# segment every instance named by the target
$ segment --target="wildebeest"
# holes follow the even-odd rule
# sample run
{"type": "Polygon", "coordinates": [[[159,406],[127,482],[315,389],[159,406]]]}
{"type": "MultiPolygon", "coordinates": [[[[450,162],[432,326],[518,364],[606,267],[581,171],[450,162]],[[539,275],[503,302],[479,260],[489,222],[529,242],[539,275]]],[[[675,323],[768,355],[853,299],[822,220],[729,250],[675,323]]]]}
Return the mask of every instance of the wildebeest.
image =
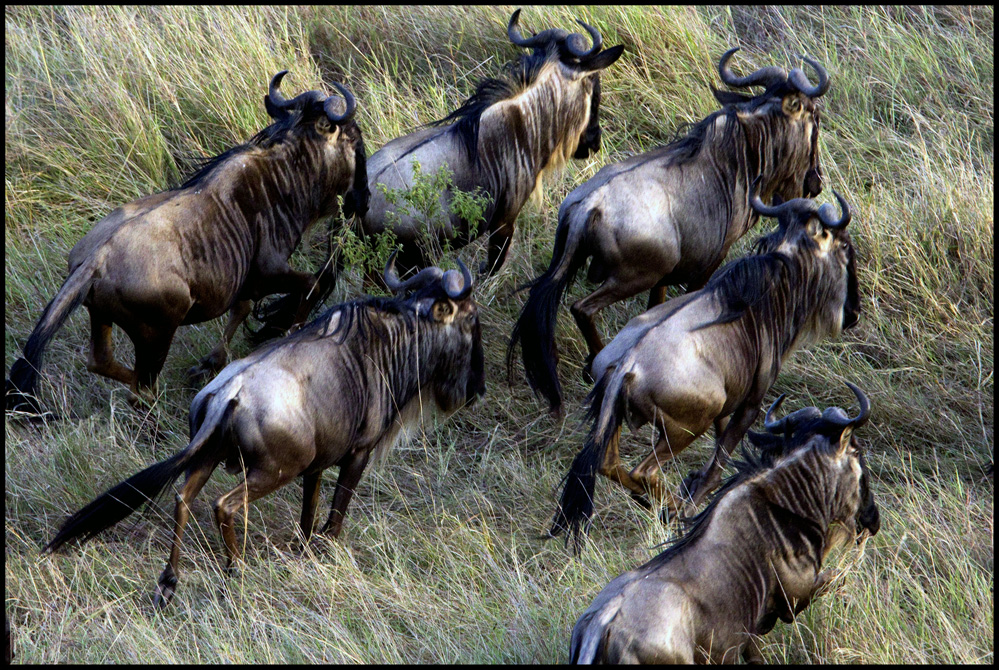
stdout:
{"type": "Polygon", "coordinates": [[[88,307],[91,323],[91,343],[87,369],[129,385],[133,393],[153,388],[178,326],[206,321],[230,311],[222,341],[190,373],[194,375],[217,371],[227,362],[226,346],[251,309],[253,301],[272,293],[293,294],[296,321],[303,321],[319,296],[314,275],[289,268],[288,260],[307,227],[336,211],[337,196],[345,194],[344,214],[364,214],[368,198],[362,130],[353,119],[357,103],[341,84],[335,84],[346,102],[344,113],[336,113],[341,100],[312,90],[286,101],[278,89],[287,70],[274,75],[264,99],[266,110],[275,121],[244,144],[232,148],[210,160],[178,188],[144,197],[115,209],[80,240],[69,253],[69,275],[29,336],[23,355],[12,366],[6,389],[6,409],[41,410],[34,395],[44,347],[80,303],[88,307]],[[115,360],[111,338],[112,324],[119,325],[135,346],[134,370],[115,360]]]}
{"type": "Polygon", "coordinates": [[[789,623],[837,576],[834,570],[821,571],[823,561],[831,549],[867,532],[874,536],[880,528],[880,516],[871,491],[867,466],[854,432],[867,421],[871,404],[858,388],[849,383],[861,406],[858,416],[850,419],[838,406],[821,411],[812,406],[773,422],[770,417],[784,399],[782,395],[767,414],[767,435],[751,435],[751,441],[762,443],[762,452],[745,452],[747,458],[704,511],[690,521],[687,532],[672,546],[639,568],[620,575],[605,587],[574,627],[570,645],[570,663],[734,663],[741,653],[747,662],[764,662],[753,636],[768,633],[779,619],[789,623]]]}
{"type": "Polygon", "coordinates": [[[840,333],[858,320],[860,304],[853,249],[846,227],[850,220],[849,205],[836,193],[843,215],[836,219],[829,204],[818,207],[812,199],[798,198],[774,207],[764,206],[755,191],[750,201],[758,213],[779,218],[778,230],[756,241],[756,253],[732,262],[717,272],[703,289],[677,297],[634,318],[595,359],[593,369],[599,381],[589,397],[592,425],[582,450],[573,461],[551,531],[553,535],[570,528],[578,551],[582,541],[581,525],[591,517],[595,474],[599,472],[629,489],[639,502],[647,492],[658,502],[666,498],[659,468],[715,424],[716,444],[710,463],[685,479],[683,487],[695,507],[718,482],[723,463],[758,415],[759,406],[787,357],[797,348],[840,333]],[[633,430],[652,421],[660,434],[653,452],[629,473],[621,464],[618,452],[621,426],[626,419],[633,430]]]}
{"type": "MultiPolygon", "coordinates": [[[[469,223],[456,214],[450,214],[450,225],[435,231],[423,231],[424,222],[388,202],[378,185],[399,191],[413,186],[413,161],[419,162],[423,173],[433,173],[446,164],[453,174],[453,187],[468,192],[479,188],[492,200],[484,212],[485,225],[476,230],[476,236],[489,233],[487,269],[492,273],[504,263],[519,212],[541,183],[543,174],[573,158],[582,159],[599,150],[601,131],[599,123],[600,72],[621,57],[623,45],[601,51],[602,39],[598,29],[579,21],[591,36],[594,44],[587,50],[583,36],[552,28],[526,39],[519,33],[519,9],[514,12],[508,24],[508,36],[514,44],[534,51],[521,57],[504,79],[484,79],[461,107],[437,123],[389,142],[371,156],[368,165],[368,181],[373,196],[362,226],[367,235],[381,234],[391,222],[390,211],[399,216],[392,229],[403,246],[399,261],[401,269],[428,264],[419,245],[423,235],[461,247],[470,241],[469,223]]],[[[448,212],[449,191],[441,194],[442,211],[448,212]]]]}
{"type": "Polygon", "coordinates": [[[737,48],[724,53],[718,67],[724,83],[737,87],[764,86],[766,91],[752,97],[732,92],[712,91],[723,107],[693,126],[686,136],[668,145],[605,167],[569,194],[560,207],[552,259],[546,272],[532,282],[530,293],[514,329],[508,351],[508,366],[512,374],[514,347],[520,341],[526,378],[533,390],[549,401],[551,412],[561,412],[562,396],[557,371],[558,356],[554,333],[559,301],[589,257],[588,279],[601,285],[570,308],[589,350],[584,374],[603,345],[595,324],[596,313],[611,304],[650,289],[649,308],[662,303],[666,286],[685,283],[689,291],[701,288],[725,258],[731,246],[755,225],[759,217],[749,205],[750,186],[760,177],[760,196],[766,201],[818,195],[822,188],[818,146],[819,118],[818,99],[829,90],[830,77],[817,61],[805,59],[816,71],[819,83],[811,85],[800,67],[788,74],[780,67],[768,67],[742,78],[732,75],[727,63],[737,48]]]}
{"type": "Polygon", "coordinates": [[[303,475],[302,534],[307,542],[312,530],[322,471],[336,464],[340,469],[330,515],[321,532],[338,537],[348,504],[372,452],[376,458],[390,449],[404,431],[415,425],[424,411],[435,407],[448,415],[485,392],[483,349],[471,275],[462,264],[461,272],[430,267],[402,283],[394,272],[394,255],[385,270],[385,282],[401,295],[396,298],[368,298],[336,306],[300,330],[230,364],[192,400],[190,415],[191,442],[184,450],[117,485],[71,517],[43,551],[53,551],[73,539],[87,539],[123,519],[185,472],[187,477],[177,500],[172,551],[155,593],[158,606],[165,606],[175,592],[181,539],[191,503],[221,461],[230,472],[244,471],[244,481],[215,502],[215,515],[231,566],[241,556],[233,522],[237,510],[303,475]]]}

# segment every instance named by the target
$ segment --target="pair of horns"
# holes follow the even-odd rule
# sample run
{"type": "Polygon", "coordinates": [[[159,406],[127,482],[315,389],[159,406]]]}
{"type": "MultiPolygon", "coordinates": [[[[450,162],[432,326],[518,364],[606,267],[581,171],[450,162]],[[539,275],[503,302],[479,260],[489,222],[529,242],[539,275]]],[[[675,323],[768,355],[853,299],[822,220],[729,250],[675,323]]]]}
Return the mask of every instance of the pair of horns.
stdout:
{"type": "Polygon", "coordinates": [[[333,124],[343,124],[352,118],[356,109],[356,102],[349,90],[337,82],[333,83],[343,97],[346,105],[345,111],[341,116],[334,112],[337,100],[334,96],[327,97],[319,91],[307,91],[287,101],[278,89],[283,78],[289,71],[284,70],[274,75],[270,83],[268,95],[271,103],[278,111],[286,112],[303,104],[322,103],[324,111],[329,121],[333,124]]]}
{"type": "Polygon", "coordinates": [[[813,214],[817,216],[825,227],[829,229],[844,229],[850,222],[852,215],[848,204],[842,196],[835,190],[832,190],[839,203],[841,215],[836,217],[832,204],[828,203],[818,206],[811,198],[796,198],[776,206],[766,206],[759,197],[759,183],[762,177],[757,177],[753,184],[751,192],[750,203],[754,210],[761,215],[772,217],[778,217],[782,215],[792,215],[796,217],[807,217],[813,214]]]}
{"type": "Polygon", "coordinates": [[[747,87],[756,85],[768,88],[772,86],[786,83],[805,95],[814,98],[824,95],[830,87],[830,79],[827,71],[816,61],[806,56],[798,56],[814,69],[818,77],[818,83],[812,86],[803,70],[799,67],[793,68],[789,75],[782,68],[774,66],[764,67],[747,76],[739,77],[732,73],[728,66],[728,61],[735,52],[739,51],[741,47],[735,47],[725,52],[721,58],[718,68],[721,79],[728,85],[736,87],[747,87]]]}
{"type": "Polygon", "coordinates": [[[783,432],[786,428],[792,428],[803,420],[821,419],[844,430],[848,427],[858,428],[866,423],[870,415],[871,407],[869,399],[858,387],[849,382],[845,382],[855,395],[860,406],[859,414],[855,417],[849,417],[840,407],[831,407],[820,413],[818,409],[814,407],[803,408],[778,420],[774,420],[773,416],[780,407],[787,395],[782,394],[778,397],[767,412],[764,419],[764,428],[771,433],[783,432]]]}
{"type": "Polygon", "coordinates": [[[443,271],[437,267],[429,267],[422,270],[416,275],[405,281],[400,280],[395,269],[395,259],[398,252],[394,251],[388,261],[383,275],[386,284],[392,292],[398,294],[408,290],[416,290],[436,281],[440,281],[447,295],[454,300],[462,300],[469,296],[473,287],[473,281],[470,271],[459,258],[458,261],[460,271],[453,270],[443,271]]]}
{"type": "Polygon", "coordinates": [[[575,33],[570,34],[566,31],[561,29],[549,29],[529,38],[524,38],[519,31],[519,18],[521,9],[517,9],[513,14],[508,25],[508,37],[515,45],[526,48],[534,48],[543,47],[553,41],[558,42],[567,54],[581,61],[595,56],[600,50],[602,46],[602,37],[597,29],[581,20],[576,21],[590,34],[592,41],[592,46],[588,50],[585,45],[585,39],[581,34],[575,33]]]}

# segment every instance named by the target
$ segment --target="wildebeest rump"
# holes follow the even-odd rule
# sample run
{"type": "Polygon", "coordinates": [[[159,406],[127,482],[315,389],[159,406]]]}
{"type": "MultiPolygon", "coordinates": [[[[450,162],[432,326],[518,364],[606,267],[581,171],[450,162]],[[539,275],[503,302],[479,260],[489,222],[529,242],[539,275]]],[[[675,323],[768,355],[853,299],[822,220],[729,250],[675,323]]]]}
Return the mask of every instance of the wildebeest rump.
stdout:
{"type": "Polygon", "coordinates": [[[476,304],[471,297],[472,277],[463,264],[461,273],[428,268],[406,282],[397,281],[392,258],[385,272],[386,283],[401,294],[411,290],[410,297],[364,299],[336,306],[302,329],[230,364],[196,396],[190,408],[191,442],[184,450],[120,483],[71,517],[44,551],[53,551],[72,539],[87,539],[121,520],[186,472],[186,481],[177,499],[173,545],[168,563],[159,580],[156,600],[161,607],[169,601],[176,587],[180,544],[190,504],[218,465],[225,460],[227,471],[244,472],[244,481],[216,501],[215,515],[231,566],[240,554],[233,521],[238,509],[303,475],[302,533],[307,540],[311,535],[323,469],[336,465],[340,470],[331,511],[323,530],[336,538],[340,532],[346,509],[370,456],[388,451],[403,431],[415,426],[425,409],[437,408],[448,415],[485,392],[484,359],[476,304]]]}
{"type": "MultiPolygon", "coordinates": [[[[849,205],[837,194],[843,216],[834,218],[829,204],[818,207],[811,199],[795,199],[776,207],[765,207],[755,193],[750,203],[761,214],[778,217],[779,229],[757,242],[756,253],[730,263],[715,274],[703,289],[671,300],[631,320],[595,359],[593,369],[599,381],[588,399],[593,422],[583,448],[573,461],[551,531],[553,535],[570,528],[579,549],[582,541],[581,527],[591,516],[595,475],[597,471],[641,496],[649,492],[656,501],[667,499],[659,466],[682,451],[714,423],[717,442],[710,463],[684,481],[681,498],[690,497],[695,507],[718,482],[724,461],[756,418],[763,398],[775,380],[783,362],[796,349],[847,329],[859,319],[859,296],[852,245],[846,227],[850,219],[849,205]],[[660,434],[652,453],[629,473],[621,464],[618,452],[621,426],[626,419],[633,430],[652,421],[660,434]]],[[[676,509],[679,499],[673,499],[669,506],[676,509]]]]}
{"type": "Polygon", "coordinates": [[[649,308],[663,302],[666,286],[685,283],[689,291],[701,288],[725,258],[731,246],[755,225],[759,217],[749,205],[750,186],[760,177],[759,193],[764,200],[812,197],[821,191],[818,145],[819,119],[818,100],[829,88],[829,76],[819,63],[807,58],[819,78],[813,87],[798,67],[789,74],[779,67],[764,68],[742,79],[730,73],[727,63],[736,48],[724,53],[718,66],[723,82],[735,86],[766,86],[766,91],[751,97],[732,92],[713,91],[723,107],[692,127],[686,136],[668,145],[602,168],[595,176],[569,193],[560,208],[552,259],[546,272],[532,282],[530,293],[514,329],[508,352],[508,368],[512,372],[515,345],[520,342],[526,378],[533,390],[548,401],[553,412],[561,411],[562,396],[557,371],[558,354],[555,342],[555,326],[559,301],[589,257],[588,279],[601,285],[571,306],[571,312],[590,350],[585,369],[604,345],[594,323],[598,312],[611,304],[650,289],[649,308]]]}
{"type": "Polygon", "coordinates": [[[570,645],[570,663],[734,663],[741,653],[748,662],[764,661],[753,636],[768,633],[779,619],[790,623],[837,575],[820,567],[832,548],[867,532],[874,536],[880,528],[880,516],[872,494],[864,456],[853,433],[867,421],[871,404],[858,388],[848,383],[862,407],[857,417],[851,419],[837,406],[821,412],[812,406],[776,421],[769,420],[785,396],[776,401],[766,417],[767,434],[750,436],[762,449],[754,454],[750,450],[709,506],[689,523],[688,531],[668,549],[639,568],[620,575],[605,587],[574,627],[570,645]]]}
{"type": "Polygon", "coordinates": [[[335,211],[338,195],[345,194],[345,214],[364,213],[368,196],[361,130],[353,120],[356,105],[352,95],[336,83],[347,104],[342,114],[337,113],[340,99],[313,90],[286,101],[278,89],[286,70],[273,77],[264,105],[275,122],[248,141],[213,158],[180,187],[143,198],[117,208],[93,227],[69,253],[69,276],[44,311],[7,380],[6,408],[41,411],[34,391],[45,345],[80,303],[88,307],[91,323],[91,345],[87,369],[129,385],[134,393],[154,386],[178,326],[210,320],[230,311],[223,339],[192,373],[213,372],[225,365],[227,344],[251,309],[252,301],[272,293],[290,293],[299,298],[294,305],[298,322],[305,319],[318,297],[313,275],[291,269],[287,262],[307,227],[335,211]],[[128,369],[114,358],[111,338],[112,323],[122,328],[135,346],[135,369],[128,369]]]}
{"type": "MultiPolygon", "coordinates": [[[[366,235],[381,234],[390,224],[390,211],[399,217],[392,229],[404,247],[399,257],[401,269],[428,264],[419,245],[423,234],[456,247],[470,242],[469,222],[451,213],[448,227],[425,232],[424,222],[387,201],[379,185],[398,191],[413,187],[413,161],[418,161],[424,174],[434,173],[444,164],[452,171],[454,188],[469,192],[479,188],[491,199],[476,235],[489,234],[487,267],[491,273],[503,265],[519,212],[540,183],[543,173],[566,162],[570,157],[583,158],[599,149],[601,134],[598,115],[600,95],[599,71],[615,62],[623,51],[623,45],[601,51],[602,39],[596,28],[579,21],[593,39],[593,46],[586,50],[583,36],[552,28],[528,38],[521,37],[518,25],[520,10],[514,12],[507,28],[511,42],[534,52],[521,57],[504,79],[485,79],[460,108],[432,126],[390,141],[370,157],[367,170],[372,202],[362,224],[366,235]]],[[[441,193],[442,211],[448,212],[449,192],[441,193]]]]}

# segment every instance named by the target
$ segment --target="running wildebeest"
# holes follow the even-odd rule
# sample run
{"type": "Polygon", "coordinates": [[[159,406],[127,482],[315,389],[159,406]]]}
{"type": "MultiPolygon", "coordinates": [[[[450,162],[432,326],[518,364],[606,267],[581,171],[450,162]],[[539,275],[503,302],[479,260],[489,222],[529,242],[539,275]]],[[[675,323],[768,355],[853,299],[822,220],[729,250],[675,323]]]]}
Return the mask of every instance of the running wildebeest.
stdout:
{"type": "Polygon", "coordinates": [[[25,345],[23,357],[14,362],[6,387],[6,408],[41,412],[35,389],[44,347],[80,303],[88,307],[91,323],[91,345],[87,369],[129,385],[134,394],[154,387],[177,327],[216,318],[229,310],[229,320],[221,342],[189,373],[193,376],[214,372],[226,363],[228,343],[250,311],[253,301],[272,293],[292,293],[296,323],[305,319],[322,292],[314,275],[289,268],[288,260],[306,230],[319,219],[335,213],[338,195],[345,194],[344,214],[364,214],[368,197],[362,130],[353,119],[356,106],[353,96],[341,84],[334,84],[345,99],[345,112],[336,114],[340,99],[312,90],[286,101],[278,89],[287,70],[274,75],[264,102],[274,122],[243,145],[236,146],[210,160],[180,187],[136,200],[114,210],[79,241],[69,253],[69,276],[43,313],[25,345]],[[135,369],[127,368],[115,359],[110,338],[115,323],[129,336],[135,348],[135,369]]]}
{"type": "Polygon", "coordinates": [[[872,493],[863,453],[853,433],[867,421],[871,404],[858,388],[848,383],[861,405],[858,417],[850,418],[839,407],[802,409],[778,421],[770,421],[785,396],[776,401],[766,416],[767,434],[749,436],[763,448],[754,455],[750,451],[707,508],[689,522],[687,532],[669,548],[639,568],[620,575],[604,588],[573,628],[569,663],[734,663],[740,654],[749,662],[764,662],[754,636],[769,633],[778,618],[789,623],[838,576],[835,570],[821,570],[824,559],[834,547],[879,531],[880,515],[872,493]]]}
{"type": "Polygon", "coordinates": [[[399,297],[362,299],[336,306],[300,330],[226,366],[191,402],[190,445],[170,458],[148,468],[117,485],[71,517],[43,551],[51,552],[73,539],[86,540],[128,516],[186,471],[186,480],[177,499],[172,551],[157,586],[156,601],[160,608],[168,603],[176,589],[180,544],[191,503],[221,461],[230,472],[244,471],[244,481],[215,502],[215,514],[231,568],[241,555],[233,522],[237,510],[303,475],[302,533],[306,541],[311,536],[322,471],[336,464],[340,469],[330,514],[322,532],[338,537],[349,501],[373,452],[377,460],[433,406],[448,415],[485,393],[484,358],[471,274],[459,261],[461,272],[430,267],[402,283],[394,271],[394,255],[385,269],[385,281],[399,297]]]}
{"type": "MultiPolygon", "coordinates": [[[[860,305],[853,249],[846,227],[851,217],[847,202],[836,192],[843,213],[837,220],[829,203],[818,207],[812,199],[798,198],[774,207],[765,206],[754,191],[750,203],[761,215],[778,217],[779,228],[756,242],[756,253],[729,263],[715,274],[703,289],[675,298],[632,319],[594,360],[594,373],[599,381],[588,399],[592,425],[583,448],[572,463],[550,534],[571,530],[577,552],[582,545],[582,525],[590,519],[596,471],[628,488],[636,499],[646,505],[645,493],[661,503],[666,497],[659,466],[685,449],[714,423],[717,441],[710,463],[684,480],[683,489],[695,508],[718,483],[725,460],[757,417],[760,403],[775,380],[783,362],[798,348],[838,334],[858,321],[860,305]],[[660,434],[653,452],[629,473],[619,461],[620,428],[626,419],[633,431],[652,421],[660,434]]],[[[675,497],[668,505],[675,510],[679,503],[675,497]]]]}
{"type": "Polygon", "coordinates": [[[573,304],[570,310],[590,350],[583,373],[589,375],[593,358],[604,346],[595,324],[596,313],[611,304],[650,289],[648,309],[663,302],[666,286],[685,283],[689,292],[701,288],[726,257],[731,245],[757,224],[758,216],[749,205],[750,186],[760,177],[760,196],[766,201],[818,196],[822,188],[818,146],[819,118],[818,99],[828,91],[831,79],[819,63],[806,57],[819,79],[811,86],[800,67],[788,74],[779,67],[766,67],[740,79],[729,71],[728,61],[737,48],[724,53],[718,66],[722,81],[734,87],[765,86],[766,90],[755,96],[712,90],[723,107],[693,126],[685,137],[665,146],[605,167],[569,194],[560,207],[552,259],[546,272],[531,283],[531,291],[512,333],[508,354],[508,371],[512,375],[515,346],[520,342],[526,378],[532,389],[547,400],[553,413],[561,413],[562,394],[557,372],[558,354],[555,342],[555,326],[559,302],[589,257],[588,279],[600,287],[573,304]]]}
{"type": "MultiPolygon", "coordinates": [[[[434,173],[444,164],[453,172],[453,187],[469,193],[479,188],[492,200],[484,212],[485,225],[475,231],[476,236],[489,233],[487,269],[492,273],[504,263],[519,212],[541,183],[543,174],[574,158],[582,159],[599,150],[601,133],[599,122],[600,72],[618,59],[625,48],[619,45],[601,52],[602,40],[599,30],[579,20],[593,40],[592,48],[586,49],[582,35],[551,28],[526,39],[519,33],[519,9],[514,12],[508,24],[508,38],[519,47],[533,49],[532,54],[522,56],[504,79],[484,79],[460,108],[431,126],[390,141],[370,157],[367,170],[372,201],[362,224],[366,235],[381,234],[391,222],[390,211],[399,217],[392,228],[403,247],[399,260],[400,268],[421,267],[429,263],[419,245],[424,234],[459,247],[471,241],[469,223],[456,214],[450,214],[450,225],[435,231],[423,231],[424,223],[387,201],[379,185],[395,190],[407,190],[413,186],[413,161],[419,162],[423,174],[434,173]]],[[[449,192],[441,193],[442,211],[448,212],[449,192]]]]}

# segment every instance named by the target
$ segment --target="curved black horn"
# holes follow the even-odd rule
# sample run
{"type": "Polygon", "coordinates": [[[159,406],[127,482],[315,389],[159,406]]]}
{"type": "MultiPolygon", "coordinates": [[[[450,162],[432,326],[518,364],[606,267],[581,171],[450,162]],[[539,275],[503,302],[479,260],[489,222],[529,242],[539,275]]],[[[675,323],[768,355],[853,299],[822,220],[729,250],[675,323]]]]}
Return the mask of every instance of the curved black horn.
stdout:
{"type": "Polygon", "coordinates": [[[827,71],[816,61],[806,56],[798,56],[806,62],[815,70],[818,77],[818,84],[814,86],[811,85],[802,69],[797,67],[792,69],[790,73],[787,77],[788,82],[799,91],[808,97],[815,98],[822,96],[827,92],[830,86],[830,78],[827,71]]]}
{"type": "Polygon", "coordinates": [[[786,421],[787,417],[784,418],[775,422],[772,418],[773,414],[779,409],[787,395],[782,393],[774,402],[767,411],[764,418],[764,428],[770,432],[776,432],[782,428],[786,421]]]}
{"type": "Polygon", "coordinates": [[[284,109],[287,102],[283,95],[279,91],[280,84],[283,78],[290,71],[286,70],[283,70],[274,75],[269,85],[269,89],[268,94],[272,103],[279,109],[284,109]]]}
{"type": "Polygon", "coordinates": [[[546,46],[549,42],[554,41],[565,40],[569,34],[565,31],[560,29],[549,29],[542,32],[529,38],[524,38],[519,31],[519,22],[520,8],[512,14],[508,27],[508,36],[512,43],[523,48],[534,48],[546,46]]]}
{"type": "Polygon", "coordinates": [[[747,76],[741,77],[734,75],[728,67],[727,62],[735,52],[739,51],[741,47],[735,47],[725,52],[721,58],[718,68],[720,76],[723,82],[731,86],[742,88],[757,85],[766,87],[787,81],[787,74],[782,68],[775,66],[764,67],[747,76]]]}
{"type": "Polygon", "coordinates": [[[830,408],[823,413],[823,419],[832,424],[844,429],[848,427],[858,428],[866,423],[869,418],[871,409],[871,405],[869,400],[863,392],[856,386],[849,382],[845,382],[846,384],[856,396],[860,409],[859,414],[855,417],[850,417],[838,407],[830,408]]]}
{"type": "Polygon", "coordinates": [[[291,100],[286,100],[279,90],[280,84],[283,78],[288,73],[287,69],[276,74],[270,82],[268,94],[270,101],[277,110],[288,110],[296,107],[306,100],[317,101],[321,101],[326,97],[317,91],[307,91],[297,96],[291,100]]]}
{"type": "Polygon", "coordinates": [[[849,206],[843,197],[837,191],[832,190],[839,203],[842,214],[840,217],[834,219],[833,208],[831,204],[827,203],[818,208],[817,214],[820,220],[825,227],[831,229],[844,229],[850,221],[852,216],[849,206]]]}
{"type": "Polygon", "coordinates": [[[442,271],[436,267],[429,267],[422,270],[416,275],[405,281],[400,280],[395,270],[394,263],[398,250],[394,250],[386,265],[383,276],[385,282],[389,289],[394,293],[400,293],[407,290],[420,288],[431,281],[439,280],[443,275],[442,271]]]}
{"type": "Polygon", "coordinates": [[[540,44],[539,35],[532,36],[531,38],[525,38],[520,34],[519,27],[519,18],[521,10],[517,8],[512,15],[508,24],[508,36],[512,43],[518,46],[526,48],[532,48],[540,44]]]}
{"type": "Polygon", "coordinates": [[[442,280],[442,284],[447,295],[454,300],[461,300],[466,298],[470,295],[473,285],[473,279],[471,273],[462,261],[458,259],[458,264],[461,271],[460,277],[458,271],[450,270],[444,273],[442,280]]]}
{"type": "Polygon", "coordinates": [[[356,101],[348,89],[337,82],[332,83],[342,95],[346,106],[345,112],[341,115],[337,115],[334,111],[334,105],[338,100],[332,96],[328,97],[324,104],[324,110],[329,121],[334,124],[343,124],[351,119],[356,109],[356,101]]]}
{"type": "Polygon", "coordinates": [[[581,35],[577,33],[574,33],[565,38],[565,47],[569,54],[578,59],[583,60],[591,57],[597,54],[600,50],[602,46],[602,37],[599,31],[594,27],[577,18],[577,22],[590,34],[593,44],[591,48],[587,50],[585,47],[581,50],[575,45],[580,44],[585,44],[581,35]]]}
{"type": "MultiPolygon", "coordinates": [[[[761,177],[757,177],[751,191],[750,204],[755,211],[763,216],[778,217],[791,214],[796,215],[809,215],[817,211],[816,203],[810,198],[796,198],[776,206],[766,206],[759,197],[758,186],[761,177]]],[[[831,228],[843,228],[849,221],[849,211],[847,207],[844,222],[833,220],[831,214],[825,215],[833,225],[825,224],[831,228]]],[[[845,202],[840,198],[841,206],[845,206],[845,202]]],[[[822,218],[824,225],[827,218],[822,218]]],[[[822,207],[832,207],[827,204],[822,207]]]]}
{"type": "Polygon", "coordinates": [[[862,426],[868,421],[871,410],[871,403],[865,394],[856,386],[849,382],[845,382],[848,387],[854,392],[860,407],[860,411],[857,417],[851,420],[854,428],[862,426]]]}

